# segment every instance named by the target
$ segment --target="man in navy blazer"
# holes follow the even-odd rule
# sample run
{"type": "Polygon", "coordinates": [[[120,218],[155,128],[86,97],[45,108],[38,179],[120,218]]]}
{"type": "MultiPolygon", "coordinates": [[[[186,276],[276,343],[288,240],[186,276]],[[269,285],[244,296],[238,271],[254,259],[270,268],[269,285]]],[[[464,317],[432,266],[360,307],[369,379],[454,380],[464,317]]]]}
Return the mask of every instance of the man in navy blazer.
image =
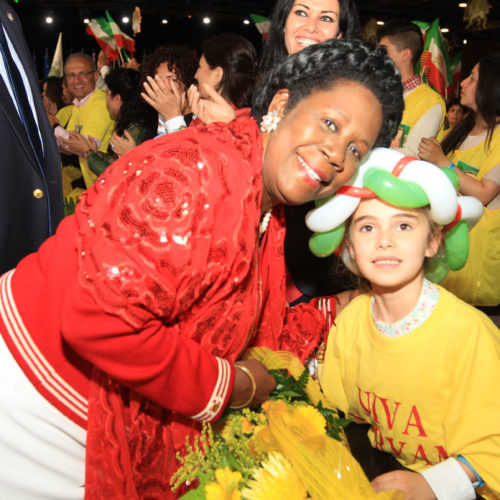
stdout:
{"type": "Polygon", "coordinates": [[[53,132],[43,105],[36,73],[19,19],[10,5],[4,0],[0,0],[0,23],[13,50],[9,50],[14,60],[22,62],[20,72],[29,83],[32,96],[31,108],[37,122],[43,150],[42,154],[36,154],[30,143],[27,132],[22,123],[12,97],[12,88],[9,93],[9,83],[5,81],[5,62],[0,52],[0,64],[3,68],[3,75],[0,71],[0,274],[14,267],[24,256],[37,250],[41,243],[54,232],[63,215],[63,203],[60,158],[53,132]]]}

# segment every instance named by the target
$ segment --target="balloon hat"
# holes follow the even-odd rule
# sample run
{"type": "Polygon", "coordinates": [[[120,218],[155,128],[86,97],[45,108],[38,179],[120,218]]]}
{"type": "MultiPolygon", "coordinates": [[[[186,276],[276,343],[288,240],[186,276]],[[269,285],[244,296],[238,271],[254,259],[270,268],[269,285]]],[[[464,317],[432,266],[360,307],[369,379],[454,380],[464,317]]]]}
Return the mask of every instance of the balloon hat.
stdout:
{"type": "MultiPolygon", "coordinates": [[[[328,199],[318,200],[317,207],[306,215],[306,224],[314,233],[309,242],[309,247],[316,256],[328,256],[338,249],[343,239],[345,230],[345,221],[352,215],[363,198],[378,198],[392,205],[403,208],[416,208],[429,206],[431,219],[441,225],[444,236],[444,250],[429,260],[425,273],[427,278],[434,282],[438,283],[445,278],[449,270],[459,270],[464,266],[468,256],[469,246],[468,231],[477,223],[483,212],[483,204],[474,197],[457,195],[458,175],[453,169],[442,169],[432,164],[387,148],[376,148],[366,156],[352,180],[351,184],[340,187],[334,195],[328,199]]],[[[342,249],[341,255],[347,267],[352,271],[359,274],[355,263],[351,261],[347,249],[342,249]]]]}

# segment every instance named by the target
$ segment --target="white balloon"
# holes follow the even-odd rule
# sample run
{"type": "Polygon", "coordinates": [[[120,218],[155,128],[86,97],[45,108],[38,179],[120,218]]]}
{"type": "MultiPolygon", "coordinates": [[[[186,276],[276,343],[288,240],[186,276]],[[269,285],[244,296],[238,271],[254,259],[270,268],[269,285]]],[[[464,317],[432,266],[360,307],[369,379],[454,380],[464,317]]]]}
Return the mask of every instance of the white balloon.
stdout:
{"type": "Polygon", "coordinates": [[[469,231],[478,222],[482,215],[484,211],[484,207],[482,202],[476,198],[471,196],[458,196],[458,202],[461,208],[462,212],[461,220],[465,220],[467,224],[469,231]]]}
{"type": "Polygon", "coordinates": [[[323,205],[308,212],[305,219],[306,224],[311,231],[316,232],[327,232],[339,226],[353,214],[361,199],[341,194],[335,196],[323,205]]]}
{"type": "Polygon", "coordinates": [[[431,216],[434,221],[443,225],[447,224],[455,218],[458,207],[457,196],[456,191],[452,183],[446,175],[440,168],[428,162],[416,160],[409,163],[403,170],[399,176],[400,179],[414,182],[419,185],[424,191],[429,199],[431,216]]]}

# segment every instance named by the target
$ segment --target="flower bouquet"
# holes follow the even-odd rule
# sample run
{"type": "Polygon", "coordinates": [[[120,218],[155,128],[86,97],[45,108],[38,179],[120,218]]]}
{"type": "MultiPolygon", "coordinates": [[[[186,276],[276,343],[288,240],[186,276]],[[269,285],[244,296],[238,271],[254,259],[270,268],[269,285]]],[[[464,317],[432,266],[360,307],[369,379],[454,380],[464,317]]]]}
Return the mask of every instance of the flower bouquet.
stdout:
{"type": "Polygon", "coordinates": [[[399,499],[401,493],[391,492],[376,494],[359,465],[350,453],[341,428],[347,421],[340,419],[335,410],[330,408],[321,391],[317,382],[313,380],[298,359],[288,352],[274,352],[265,348],[252,348],[247,355],[262,362],[277,377],[277,392],[258,410],[230,410],[224,419],[215,425],[204,425],[202,433],[192,446],[187,442],[187,454],[178,457],[181,465],[170,481],[174,490],[185,484],[192,484],[194,488],[183,496],[183,500],[273,500],[284,497],[288,500],[317,499],[399,499]]]}

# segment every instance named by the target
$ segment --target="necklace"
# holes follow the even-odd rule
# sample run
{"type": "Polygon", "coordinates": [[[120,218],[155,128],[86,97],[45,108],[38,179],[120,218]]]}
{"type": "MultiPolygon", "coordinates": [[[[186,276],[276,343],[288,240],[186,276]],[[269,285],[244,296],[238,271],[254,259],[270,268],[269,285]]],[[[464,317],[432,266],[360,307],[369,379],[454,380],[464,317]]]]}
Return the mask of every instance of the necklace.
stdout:
{"type": "Polygon", "coordinates": [[[266,211],[261,220],[259,228],[260,235],[263,235],[266,231],[269,224],[272,213],[272,209],[268,209],[270,210],[266,211]]]}

